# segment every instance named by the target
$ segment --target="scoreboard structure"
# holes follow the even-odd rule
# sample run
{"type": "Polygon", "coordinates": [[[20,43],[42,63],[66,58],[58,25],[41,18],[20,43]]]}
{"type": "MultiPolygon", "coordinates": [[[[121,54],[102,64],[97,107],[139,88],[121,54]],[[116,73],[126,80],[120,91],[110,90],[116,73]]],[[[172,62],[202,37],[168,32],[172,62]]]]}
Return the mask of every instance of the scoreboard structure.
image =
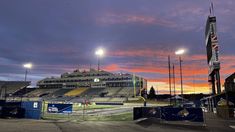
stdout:
{"type": "Polygon", "coordinates": [[[208,72],[208,82],[211,84],[212,94],[220,94],[221,92],[220,72],[220,67],[219,54],[218,41],[216,27],[216,17],[214,16],[208,16],[207,22],[206,24],[205,39],[207,54],[208,72]]]}

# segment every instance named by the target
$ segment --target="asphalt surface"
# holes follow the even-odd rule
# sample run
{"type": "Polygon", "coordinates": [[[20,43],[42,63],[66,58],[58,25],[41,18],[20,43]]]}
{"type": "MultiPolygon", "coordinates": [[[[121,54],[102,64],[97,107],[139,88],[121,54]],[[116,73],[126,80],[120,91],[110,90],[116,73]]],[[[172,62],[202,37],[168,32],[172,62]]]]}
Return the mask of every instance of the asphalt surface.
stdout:
{"type": "Polygon", "coordinates": [[[224,120],[218,118],[212,114],[205,114],[206,120],[206,126],[185,125],[184,123],[172,124],[167,123],[154,119],[150,119],[139,121],[105,121],[107,122],[101,121],[87,121],[81,122],[57,121],[38,120],[16,119],[0,119],[0,132],[110,132],[157,132],[212,132],[235,132],[235,126],[235,120],[224,120]]]}

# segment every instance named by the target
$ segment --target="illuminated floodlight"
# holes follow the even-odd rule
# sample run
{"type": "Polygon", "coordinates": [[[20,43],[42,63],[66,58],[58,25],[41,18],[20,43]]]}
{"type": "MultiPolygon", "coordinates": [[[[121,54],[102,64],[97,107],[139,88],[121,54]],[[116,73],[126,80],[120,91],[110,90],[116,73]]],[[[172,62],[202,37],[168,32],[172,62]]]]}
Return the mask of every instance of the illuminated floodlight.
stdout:
{"type": "Polygon", "coordinates": [[[22,66],[27,69],[31,69],[33,65],[31,64],[33,63],[27,63],[22,66]]]}
{"type": "Polygon", "coordinates": [[[176,51],[175,54],[178,55],[183,55],[185,53],[185,49],[180,49],[176,51]]]}
{"type": "Polygon", "coordinates": [[[95,54],[100,57],[104,56],[104,51],[101,47],[100,49],[96,50],[95,54]]]}

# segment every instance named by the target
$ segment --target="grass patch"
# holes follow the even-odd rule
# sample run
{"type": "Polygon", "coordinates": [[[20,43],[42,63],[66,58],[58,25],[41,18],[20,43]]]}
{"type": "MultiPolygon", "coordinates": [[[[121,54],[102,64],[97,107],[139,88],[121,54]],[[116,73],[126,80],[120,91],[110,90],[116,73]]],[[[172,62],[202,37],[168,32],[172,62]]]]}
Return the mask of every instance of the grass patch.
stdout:
{"type": "MultiPolygon", "coordinates": [[[[104,105],[87,105],[89,106],[85,106],[85,111],[86,110],[100,109],[107,109],[116,108],[114,106],[104,105]]],[[[82,110],[84,109],[84,106],[82,104],[81,106],[77,105],[78,106],[73,106],[73,111],[77,111],[82,110]]]]}
{"type": "Polygon", "coordinates": [[[44,120],[75,120],[79,122],[80,121],[129,121],[133,120],[133,113],[131,112],[127,113],[123,113],[112,115],[83,115],[85,116],[81,115],[74,115],[58,114],[45,114],[43,117],[44,120]]]}
{"type": "MultiPolygon", "coordinates": [[[[148,103],[155,104],[165,105],[163,104],[168,105],[169,105],[169,102],[166,101],[162,101],[150,100],[147,99],[146,101],[148,105],[148,103]]],[[[127,101],[124,103],[142,103],[143,105],[144,101],[141,99],[137,100],[133,100],[127,101]]]]}

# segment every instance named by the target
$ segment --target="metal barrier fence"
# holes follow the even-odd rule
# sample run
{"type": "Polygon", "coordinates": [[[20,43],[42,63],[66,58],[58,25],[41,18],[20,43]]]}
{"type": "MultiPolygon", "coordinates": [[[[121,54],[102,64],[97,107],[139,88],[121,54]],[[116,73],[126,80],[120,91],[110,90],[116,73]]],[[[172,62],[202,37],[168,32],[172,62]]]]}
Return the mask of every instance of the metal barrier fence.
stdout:
{"type": "Polygon", "coordinates": [[[204,120],[203,113],[201,108],[183,108],[165,107],[137,107],[135,108],[134,109],[134,114],[133,112],[134,118],[133,116],[134,120],[136,120],[140,118],[148,118],[152,117],[167,121],[181,121],[198,122],[204,122],[204,120]]]}
{"type": "Polygon", "coordinates": [[[99,120],[103,121],[108,120],[120,120],[127,121],[125,120],[131,121],[133,118],[132,111],[131,109],[125,110],[125,107],[122,113],[120,109],[120,105],[102,105],[92,104],[76,103],[70,104],[72,103],[54,102],[56,103],[44,101],[42,109],[42,118],[45,119],[53,119],[58,120],[56,119],[63,120],[81,120],[79,121],[88,120],[99,120]],[[116,109],[119,112],[115,112],[116,109]]]}

